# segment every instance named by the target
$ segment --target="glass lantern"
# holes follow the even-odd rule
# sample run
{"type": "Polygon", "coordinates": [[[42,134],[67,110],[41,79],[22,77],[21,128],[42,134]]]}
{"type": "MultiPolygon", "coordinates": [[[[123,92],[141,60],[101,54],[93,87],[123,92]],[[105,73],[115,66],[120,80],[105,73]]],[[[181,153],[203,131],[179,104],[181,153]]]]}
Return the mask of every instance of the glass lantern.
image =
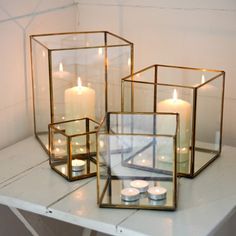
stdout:
{"type": "Polygon", "coordinates": [[[112,112],[107,114],[106,118],[100,127],[98,132],[97,143],[97,179],[98,203],[100,207],[109,208],[128,208],[145,209],[168,210],[175,210],[177,206],[177,187],[176,168],[178,141],[178,114],[174,113],[126,113],[112,112]],[[163,158],[169,162],[162,162],[163,158]]]}
{"type": "Polygon", "coordinates": [[[79,119],[68,121],[54,123],[49,125],[49,144],[50,156],[49,161],[51,168],[64,177],[70,181],[91,177],[96,175],[96,131],[98,127],[99,123],[95,121],[88,118],[79,119]]]}
{"type": "Polygon", "coordinates": [[[34,111],[34,121],[35,135],[45,149],[48,150],[48,132],[47,128],[48,124],[58,122],[75,119],[88,117],[99,122],[101,122],[107,111],[121,111],[121,94],[120,92],[121,82],[120,78],[131,74],[133,66],[133,44],[125,39],[112,33],[105,31],[95,31],[93,32],[79,32],[50,34],[34,35],[30,36],[31,40],[31,56],[33,87],[34,111]]]}
{"type": "Polygon", "coordinates": [[[163,65],[153,65],[135,73],[122,79],[122,111],[143,112],[177,112],[180,116],[180,140],[178,152],[178,175],[193,178],[220,155],[221,152],[222,140],[223,109],[224,95],[225,72],[220,70],[203,69],[163,65]]]}

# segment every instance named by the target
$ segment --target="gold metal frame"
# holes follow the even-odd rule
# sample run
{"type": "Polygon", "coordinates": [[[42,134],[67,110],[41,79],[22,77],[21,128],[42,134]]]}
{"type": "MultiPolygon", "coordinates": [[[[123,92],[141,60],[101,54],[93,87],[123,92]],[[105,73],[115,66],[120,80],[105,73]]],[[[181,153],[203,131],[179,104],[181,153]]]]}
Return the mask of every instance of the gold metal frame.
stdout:
{"type": "MultiPolygon", "coordinates": [[[[102,208],[117,208],[140,209],[148,209],[159,210],[172,211],[176,210],[177,206],[177,190],[178,186],[177,179],[177,155],[178,135],[179,115],[178,113],[148,112],[108,112],[105,117],[98,130],[97,139],[97,204],[102,208]],[[109,162],[110,164],[110,156],[112,153],[109,145],[108,149],[108,153],[109,159],[107,168],[108,170],[108,176],[106,180],[105,186],[103,189],[100,185],[100,169],[104,167],[100,161],[99,148],[99,144],[98,139],[99,135],[103,135],[116,136],[114,135],[124,136],[128,135],[133,137],[139,135],[137,136],[158,137],[168,137],[173,139],[173,151],[174,157],[171,171],[162,171],[161,169],[151,168],[140,168],[137,166],[128,164],[127,160],[124,161],[123,154],[124,153],[120,152],[121,158],[121,162],[122,166],[134,169],[157,173],[161,174],[161,176],[155,177],[128,176],[112,175],[110,169],[109,162]],[[167,181],[173,184],[172,200],[173,206],[158,205],[154,206],[150,205],[142,205],[116,204],[112,203],[112,197],[111,188],[112,180],[133,180],[136,179],[142,179],[152,181],[167,181]],[[153,133],[143,133],[129,133],[125,132],[117,133],[110,128],[110,115],[148,115],[153,116],[153,124],[155,128],[156,118],[158,116],[163,116],[168,115],[175,116],[176,123],[175,134],[173,135],[161,134],[157,134],[155,129],[153,133]],[[103,199],[107,190],[109,194],[109,203],[103,203],[103,199]]],[[[154,151],[152,155],[156,155],[154,151]]]]}
{"type": "Polygon", "coordinates": [[[166,86],[170,86],[191,89],[193,92],[193,98],[192,121],[192,135],[191,139],[192,145],[190,148],[192,150],[191,154],[190,165],[190,173],[183,173],[179,172],[177,176],[181,176],[189,178],[193,178],[196,176],[209,165],[218,157],[220,156],[222,147],[222,140],[223,118],[224,100],[225,78],[225,71],[221,70],[208,69],[204,68],[198,68],[179,66],[169,65],[155,64],[138,71],[129,76],[122,78],[122,102],[121,100],[122,107],[122,111],[124,111],[124,104],[125,100],[124,91],[124,86],[126,82],[131,83],[131,92],[130,90],[131,98],[131,112],[135,112],[134,109],[134,95],[135,91],[134,86],[135,83],[153,85],[154,92],[153,97],[154,105],[153,112],[156,112],[157,96],[157,86],[163,85],[166,86]],[[221,105],[220,118],[220,132],[219,151],[212,150],[200,148],[195,146],[196,126],[196,121],[197,113],[196,115],[197,97],[197,93],[199,88],[212,81],[222,77],[221,105]],[[179,85],[164,83],[158,83],[158,68],[161,67],[172,68],[176,69],[191,70],[206,72],[214,72],[218,74],[211,78],[207,81],[197,86],[191,86],[179,85]],[[195,164],[195,150],[199,150],[207,152],[215,153],[215,156],[212,158],[205,164],[201,168],[196,171],[194,170],[195,164]],[[149,70],[154,68],[155,72],[154,75],[153,82],[142,81],[140,80],[135,80],[134,77],[138,74],[149,70]]]}
{"type": "Polygon", "coordinates": [[[52,67],[51,63],[52,61],[52,57],[51,53],[54,51],[85,49],[100,48],[104,48],[105,50],[104,64],[105,72],[105,92],[104,90],[105,96],[105,113],[108,112],[108,85],[107,87],[108,79],[108,67],[107,62],[108,56],[107,52],[108,48],[130,46],[130,61],[131,59],[130,68],[130,72],[132,75],[133,71],[134,49],[133,43],[129,41],[122,37],[108,31],[84,31],[82,32],[69,32],[61,33],[39,34],[30,36],[30,48],[31,68],[32,80],[33,102],[34,124],[34,130],[35,136],[46,152],[49,153],[47,148],[39,137],[39,134],[47,134],[47,130],[41,132],[37,132],[36,116],[35,107],[36,107],[35,102],[35,80],[34,76],[33,51],[33,41],[37,43],[41,46],[48,51],[48,64],[49,76],[50,110],[50,123],[54,123],[57,122],[54,117],[54,113],[53,106],[54,103],[53,98],[53,91],[52,86],[53,88],[52,75],[52,67]],[[90,35],[97,34],[103,34],[104,40],[104,45],[89,46],[81,47],[61,48],[49,48],[36,38],[48,36],[72,35],[92,34],[90,35]],[[107,44],[107,36],[109,35],[114,37],[124,42],[121,44],[107,44]]]}
{"type": "Polygon", "coordinates": [[[49,135],[49,163],[52,169],[59,174],[65,178],[69,181],[73,181],[77,180],[91,177],[96,176],[96,171],[91,171],[90,167],[90,163],[94,163],[95,166],[97,164],[96,157],[96,151],[94,152],[90,152],[89,135],[93,134],[97,136],[97,130],[90,131],[89,122],[93,122],[93,123],[98,125],[99,127],[99,123],[89,118],[80,118],[82,119],[67,120],[69,121],[60,122],[56,122],[48,125],[49,135]],[[67,142],[67,153],[63,158],[62,157],[60,161],[57,161],[56,165],[53,161],[54,157],[52,150],[54,145],[53,141],[53,137],[54,133],[58,133],[62,135],[66,138],[67,142]],[[86,132],[77,134],[69,135],[63,130],[57,128],[57,125],[64,124],[75,121],[83,121],[84,119],[86,126],[86,132]],[[80,154],[72,154],[72,138],[78,137],[81,136],[86,136],[86,153],[80,154]],[[87,164],[87,174],[85,174],[77,176],[72,176],[72,160],[75,158],[85,160],[87,164]],[[61,164],[66,164],[67,166],[67,171],[68,175],[64,174],[56,168],[56,166],[61,164]]]}

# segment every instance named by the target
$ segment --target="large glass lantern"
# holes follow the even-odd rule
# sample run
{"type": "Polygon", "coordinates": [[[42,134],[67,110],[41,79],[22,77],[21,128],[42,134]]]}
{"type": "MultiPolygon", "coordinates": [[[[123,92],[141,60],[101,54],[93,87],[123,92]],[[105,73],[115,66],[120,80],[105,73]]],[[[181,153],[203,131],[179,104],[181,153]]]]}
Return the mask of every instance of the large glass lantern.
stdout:
{"type": "Polygon", "coordinates": [[[98,203],[100,207],[111,208],[128,208],[145,209],[168,210],[175,210],[177,205],[177,175],[176,166],[178,143],[178,114],[174,113],[118,113],[112,112],[107,114],[106,118],[99,129],[97,139],[97,179],[98,203]],[[162,162],[164,157],[167,162],[162,162]]]}
{"type": "MultiPolygon", "coordinates": [[[[137,112],[177,112],[180,116],[180,140],[178,152],[178,171],[180,176],[190,177],[194,177],[220,155],[222,143],[223,107],[224,95],[225,72],[220,70],[203,69],[173,66],[163,65],[154,65],[135,73],[122,79],[122,110],[126,112],[128,111],[137,112]]],[[[169,160],[163,159],[163,163],[169,160]]]]}
{"type": "Polygon", "coordinates": [[[96,32],[81,32],[50,34],[31,35],[31,51],[34,105],[34,113],[35,135],[46,150],[48,150],[48,124],[58,122],[86,117],[100,122],[107,111],[121,111],[121,96],[120,92],[121,82],[120,78],[128,75],[132,72],[133,64],[133,44],[125,39],[112,33],[104,31],[96,32]]]}

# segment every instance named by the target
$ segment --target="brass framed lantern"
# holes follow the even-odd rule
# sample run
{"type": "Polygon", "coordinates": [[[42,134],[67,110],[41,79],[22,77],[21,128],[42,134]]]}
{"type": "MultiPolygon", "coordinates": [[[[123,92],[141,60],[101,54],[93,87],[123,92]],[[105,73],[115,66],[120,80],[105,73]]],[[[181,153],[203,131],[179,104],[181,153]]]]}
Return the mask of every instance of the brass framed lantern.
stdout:
{"type": "Polygon", "coordinates": [[[34,35],[30,35],[31,43],[31,57],[33,85],[34,115],[34,123],[35,135],[47,152],[48,150],[48,124],[81,118],[89,118],[99,123],[101,122],[107,111],[121,111],[121,95],[120,91],[121,83],[121,78],[132,73],[133,67],[133,44],[127,40],[117,35],[106,31],[92,31],[90,32],[76,32],[34,35]]]}
{"type": "Polygon", "coordinates": [[[96,175],[96,142],[97,128],[99,124],[95,121],[88,118],[82,118],[73,120],[49,124],[49,149],[50,151],[49,162],[52,169],[70,181],[91,177],[96,175]]]}
{"type": "MultiPolygon", "coordinates": [[[[225,79],[225,72],[220,70],[202,69],[176,66],[162,65],[153,65],[135,73],[122,79],[122,111],[143,112],[177,112],[180,116],[180,140],[178,152],[178,175],[193,178],[218,157],[221,153],[222,139],[223,111],[225,79]]],[[[168,163],[168,159],[163,156],[163,163],[168,163]]]]}
{"type": "Polygon", "coordinates": [[[145,209],[168,210],[175,210],[177,206],[177,173],[176,166],[178,142],[178,114],[174,113],[151,113],[109,112],[99,128],[97,139],[97,192],[98,206],[106,208],[128,208],[145,209]],[[168,164],[162,162],[162,155],[168,156],[168,164]]]}

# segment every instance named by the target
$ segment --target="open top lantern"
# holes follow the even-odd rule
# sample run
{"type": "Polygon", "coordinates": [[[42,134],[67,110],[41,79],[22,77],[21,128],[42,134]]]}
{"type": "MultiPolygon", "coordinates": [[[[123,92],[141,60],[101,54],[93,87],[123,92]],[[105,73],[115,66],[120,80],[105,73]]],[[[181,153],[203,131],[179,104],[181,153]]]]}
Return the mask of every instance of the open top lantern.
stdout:
{"type": "Polygon", "coordinates": [[[48,124],[58,122],[87,117],[100,123],[107,111],[120,111],[121,107],[120,86],[121,83],[120,78],[128,75],[132,72],[133,64],[133,44],[125,39],[106,31],[96,31],[92,32],[78,32],[53,34],[31,35],[31,51],[34,105],[34,116],[35,132],[36,136],[45,149],[48,150],[48,133],[47,128],[48,124]]]}
{"type": "Polygon", "coordinates": [[[154,209],[159,210],[174,210],[177,205],[177,175],[176,166],[178,143],[178,114],[172,113],[118,113],[112,112],[107,114],[106,118],[100,127],[98,132],[97,143],[97,179],[98,203],[100,207],[117,208],[154,209]],[[168,159],[168,164],[162,161],[163,158],[168,159]]]}
{"type": "MultiPolygon", "coordinates": [[[[122,110],[126,112],[128,111],[135,112],[177,112],[180,116],[180,140],[178,152],[178,169],[179,175],[189,177],[194,177],[220,155],[222,143],[223,108],[224,94],[225,72],[220,70],[215,70],[163,65],[153,65],[122,79],[122,110]]],[[[164,157],[162,162],[169,162],[164,157]]]]}
{"type": "Polygon", "coordinates": [[[73,120],[49,124],[49,148],[50,152],[49,161],[51,168],[64,177],[70,181],[91,177],[96,175],[96,139],[98,123],[88,118],[82,118],[73,120]]]}

